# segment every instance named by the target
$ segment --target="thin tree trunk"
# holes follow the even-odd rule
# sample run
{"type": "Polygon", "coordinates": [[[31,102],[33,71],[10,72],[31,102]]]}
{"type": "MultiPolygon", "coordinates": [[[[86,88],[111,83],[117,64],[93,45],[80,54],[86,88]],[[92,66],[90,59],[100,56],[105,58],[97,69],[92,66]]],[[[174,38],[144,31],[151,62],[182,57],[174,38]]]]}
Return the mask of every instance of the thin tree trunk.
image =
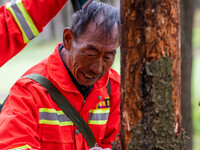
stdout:
{"type": "Polygon", "coordinates": [[[43,30],[41,34],[42,35],[40,35],[42,40],[40,41],[44,42],[48,42],[54,38],[53,29],[53,25],[52,21],[46,25],[43,30]]]}
{"type": "Polygon", "coordinates": [[[70,0],[69,0],[63,9],[60,13],[62,14],[62,17],[65,27],[71,27],[72,23],[73,8],[70,0]]]}
{"type": "Polygon", "coordinates": [[[113,6],[114,6],[119,9],[120,9],[120,0],[114,0],[113,2],[113,6]]]}
{"type": "Polygon", "coordinates": [[[64,22],[62,18],[62,14],[60,13],[59,12],[53,20],[52,19],[53,23],[52,21],[53,25],[54,33],[56,41],[61,42],[62,42],[62,38],[64,27],[65,27],[64,22]]]}
{"type": "Polygon", "coordinates": [[[180,46],[180,0],[169,1],[163,0],[121,0],[122,35],[121,44],[121,73],[122,83],[121,94],[122,92],[121,128],[120,137],[123,150],[129,149],[148,150],[163,149],[167,150],[172,149],[184,149],[183,136],[175,136],[182,133],[181,118],[181,69],[180,46]],[[134,128],[141,119],[142,119],[138,126],[134,128]]]}
{"type": "Polygon", "coordinates": [[[1,0],[0,2],[0,6],[5,4],[5,3],[9,1],[10,0],[1,0]]]}
{"type": "Polygon", "coordinates": [[[196,0],[182,0],[181,3],[181,33],[182,37],[181,44],[182,64],[181,68],[182,72],[181,74],[182,78],[182,86],[181,90],[182,104],[182,113],[183,121],[182,119],[183,126],[186,131],[186,135],[190,138],[186,140],[186,149],[188,150],[192,150],[192,138],[193,132],[192,125],[191,96],[191,79],[192,59],[192,37],[193,21],[195,6],[195,4],[196,0]]]}

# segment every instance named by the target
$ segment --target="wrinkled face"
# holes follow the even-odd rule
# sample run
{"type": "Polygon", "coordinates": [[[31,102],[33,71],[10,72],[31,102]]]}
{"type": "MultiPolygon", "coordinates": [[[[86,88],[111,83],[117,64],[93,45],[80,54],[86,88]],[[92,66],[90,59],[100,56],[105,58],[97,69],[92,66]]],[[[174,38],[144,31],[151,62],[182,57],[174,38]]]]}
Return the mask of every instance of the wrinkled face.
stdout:
{"type": "Polygon", "coordinates": [[[93,84],[99,80],[99,79],[105,75],[112,65],[114,61],[115,57],[116,51],[119,45],[119,33],[117,24],[113,27],[112,35],[107,38],[104,29],[96,29],[96,25],[92,23],[90,23],[84,33],[78,36],[78,37],[75,41],[72,33],[72,39],[70,39],[65,33],[64,35],[65,39],[64,40],[64,45],[66,52],[67,53],[63,53],[65,58],[64,60],[67,66],[68,67],[75,78],[81,85],[86,85],[88,86],[93,84]]]}

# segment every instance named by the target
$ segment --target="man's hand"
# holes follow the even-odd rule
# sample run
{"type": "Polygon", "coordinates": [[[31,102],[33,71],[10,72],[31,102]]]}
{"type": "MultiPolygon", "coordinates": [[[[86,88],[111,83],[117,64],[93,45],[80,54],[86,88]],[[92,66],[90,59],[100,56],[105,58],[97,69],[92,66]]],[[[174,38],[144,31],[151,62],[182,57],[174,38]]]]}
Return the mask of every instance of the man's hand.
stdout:
{"type": "Polygon", "coordinates": [[[112,150],[110,148],[106,148],[104,149],[100,147],[94,147],[88,150],[112,150]]]}

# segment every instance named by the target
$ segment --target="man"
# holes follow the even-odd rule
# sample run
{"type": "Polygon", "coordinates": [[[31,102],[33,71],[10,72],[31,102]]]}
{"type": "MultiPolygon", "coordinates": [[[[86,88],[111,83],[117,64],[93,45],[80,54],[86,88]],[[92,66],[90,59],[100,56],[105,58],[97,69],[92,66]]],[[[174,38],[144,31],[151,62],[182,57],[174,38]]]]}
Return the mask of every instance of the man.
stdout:
{"type": "MultiPolygon", "coordinates": [[[[63,43],[58,44],[54,52],[49,57],[30,69],[24,75],[36,73],[44,76],[50,80],[67,99],[79,113],[86,122],[94,134],[96,143],[102,148],[111,148],[111,143],[115,138],[119,130],[120,122],[120,77],[114,70],[109,68],[112,66],[119,43],[120,23],[120,16],[118,10],[109,5],[93,1],[82,11],[76,13],[73,17],[73,23],[71,28],[64,29],[63,36],[63,43]],[[111,96],[108,95],[106,87],[109,79],[111,84],[111,96]]],[[[45,89],[33,80],[25,78],[20,78],[11,89],[0,116],[0,149],[16,149],[23,148],[47,150],[87,150],[89,147],[82,135],[73,124],[51,98],[45,89]]],[[[92,148],[96,150],[101,148],[92,148]]]]}
{"type": "Polygon", "coordinates": [[[24,48],[29,41],[31,40],[41,32],[42,32],[44,26],[59,12],[66,2],[68,0],[15,0],[11,0],[11,2],[4,5],[0,7],[0,67],[24,48]]]}

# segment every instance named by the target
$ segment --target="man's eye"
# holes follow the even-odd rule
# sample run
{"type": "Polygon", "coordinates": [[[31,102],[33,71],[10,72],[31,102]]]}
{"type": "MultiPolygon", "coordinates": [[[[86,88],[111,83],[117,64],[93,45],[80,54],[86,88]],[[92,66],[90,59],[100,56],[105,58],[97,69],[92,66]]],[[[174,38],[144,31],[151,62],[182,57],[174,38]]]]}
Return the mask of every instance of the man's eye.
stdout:
{"type": "Polygon", "coordinates": [[[95,57],[96,55],[95,54],[87,53],[85,54],[88,55],[90,57],[95,57]]]}
{"type": "Polygon", "coordinates": [[[113,60],[115,57],[116,51],[111,52],[105,53],[103,57],[108,60],[113,60]]]}
{"type": "Polygon", "coordinates": [[[107,55],[103,57],[106,59],[110,59],[114,58],[110,55],[107,55]]]}
{"type": "Polygon", "coordinates": [[[112,58],[108,57],[104,56],[105,59],[110,59],[112,58]]]}
{"type": "Polygon", "coordinates": [[[91,54],[86,54],[89,56],[95,56],[97,55],[91,54]]]}
{"type": "Polygon", "coordinates": [[[96,52],[92,51],[87,51],[84,53],[90,57],[95,57],[97,55],[96,52]]]}

